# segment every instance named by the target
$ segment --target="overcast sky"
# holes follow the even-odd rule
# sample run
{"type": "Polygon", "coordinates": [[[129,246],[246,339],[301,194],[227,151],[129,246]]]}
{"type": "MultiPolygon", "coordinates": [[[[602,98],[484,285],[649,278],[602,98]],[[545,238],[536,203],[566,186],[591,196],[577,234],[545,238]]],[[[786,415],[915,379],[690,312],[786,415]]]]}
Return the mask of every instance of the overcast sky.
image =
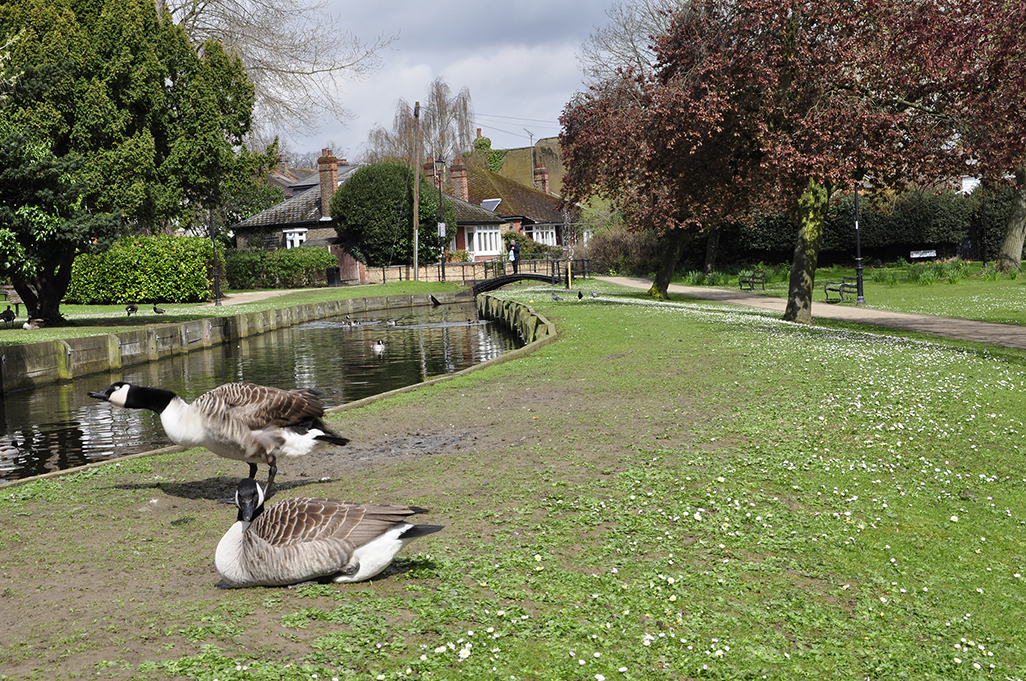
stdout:
{"type": "Polygon", "coordinates": [[[528,147],[530,131],[536,140],[559,134],[558,118],[573,93],[584,88],[576,54],[593,29],[606,23],[605,11],[613,0],[483,0],[473,3],[450,0],[400,0],[380,3],[328,0],[330,9],[354,35],[368,42],[380,35],[399,37],[382,55],[383,66],[363,81],[345,83],[338,96],[343,105],[357,116],[345,125],[333,120],[323,120],[319,132],[288,142],[295,152],[317,151],[331,143],[337,156],[355,159],[363,149],[369,130],[379,124],[390,130],[397,100],[424,101],[429,82],[442,75],[454,93],[468,86],[481,132],[491,138],[494,148],[528,147]]]}

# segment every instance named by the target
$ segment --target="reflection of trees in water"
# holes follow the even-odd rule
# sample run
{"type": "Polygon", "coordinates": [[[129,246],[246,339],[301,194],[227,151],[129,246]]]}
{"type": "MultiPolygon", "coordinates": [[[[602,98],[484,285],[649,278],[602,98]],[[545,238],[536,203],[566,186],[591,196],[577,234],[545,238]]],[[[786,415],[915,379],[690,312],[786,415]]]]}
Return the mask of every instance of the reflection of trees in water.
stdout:
{"type": "Polygon", "coordinates": [[[88,390],[102,390],[115,380],[169,388],[189,401],[217,386],[230,381],[247,381],[286,388],[313,387],[323,392],[322,401],[330,407],[420,382],[427,378],[455,372],[494,357],[517,346],[515,338],[498,324],[479,323],[473,303],[464,305],[383,310],[360,315],[358,324],[350,327],[339,320],[323,320],[271,332],[227,344],[124,369],[119,373],[80,377],[67,384],[44,386],[4,396],[0,403],[0,479],[21,478],[170,445],[155,412],[120,409],[87,397],[88,390]],[[383,356],[373,352],[372,345],[380,337],[388,346],[383,356]],[[7,455],[2,447],[18,440],[18,453],[7,455]],[[398,319],[394,327],[385,323],[388,318],[398,319]]]}

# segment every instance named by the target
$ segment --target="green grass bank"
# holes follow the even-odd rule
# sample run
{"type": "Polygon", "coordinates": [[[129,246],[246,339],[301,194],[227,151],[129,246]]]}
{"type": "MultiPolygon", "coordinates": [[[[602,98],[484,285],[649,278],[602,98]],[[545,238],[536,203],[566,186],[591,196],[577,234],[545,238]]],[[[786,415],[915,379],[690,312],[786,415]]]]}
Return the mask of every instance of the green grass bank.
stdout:
{"type": "Polygon", "coordinates": [[[1022,353],[834,328],[787,325],[766,314],[705,303],[653,302],[638,293],[596,282],[600,297],[554,302],[547,288],[514,288],[501,296],[532,307],[558,327],[559,341],[511,361],[331,415],[331,423],[354,442],[337,454],[285,462],[281,493],[412,504],[432,509],[425,520],[447,528],[408,547],[390,572],[369,583],[277,589],[219,590],[212,552],[235,513],[211,501],[245,472],[244,467],[200,451],[138,459],[4,489],[0,501],[5,531],[0,537],[0,678],[220,679],[628,679],[1019,678],[1026,662],[1023,544],[1026,537],[1022,353]]]}

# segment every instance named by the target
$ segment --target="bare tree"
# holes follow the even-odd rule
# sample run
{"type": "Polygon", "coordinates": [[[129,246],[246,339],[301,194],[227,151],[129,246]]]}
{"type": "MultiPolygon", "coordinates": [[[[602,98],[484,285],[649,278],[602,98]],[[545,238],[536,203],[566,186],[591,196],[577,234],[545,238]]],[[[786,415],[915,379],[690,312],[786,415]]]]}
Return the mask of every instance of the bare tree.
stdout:
{"type": "Polygon", "coordinates": [[[313,132],[321,115],[327,114],[343,120],[353,116],[335,100],[342,81],[361,79],[380,66],[379,52],[396,38],[380,36],[367,43],[339,27],[340,18],[329,14],[325,0],[212,0],[155,0],[159,14],[170,14],[174,22],[183,27],[193,44],[199,46],[209,39],[219,40],[228,52],[240,58],[257,90],[254,121],[259,128],[313,132]]]}
{"type": "MultiPolygon", "coordinates": [[[[448,160],[471,152],[474,136],[474,114],[469,89],[465,87],[454,95],[442,77],[438,77],[429,85],[426,99],[421,109],[420,157],[427,159],[442,158],[448,160]]],[[[360,159],[371,163],[390,158],[409,160],[415,156],[415,124],[414,109],[406,100],[400,100],[397,104],[391,131],[378,126],[369,133],[365,151],[360,159]]]]}
{"type": "Polygon", "coordinates": [[[651,36],[668,34],[674,16],[690,7],[690,0],[635,0],[628,4],[616,2],[605,12],[610,22],[605,26],[596,28],[581,47],[578,58],[586,83],[590,85],[605,82],[622,69],[632,69],[641,74],[648,75],[654,73],[656,58],[652,45],[651,36]]]}

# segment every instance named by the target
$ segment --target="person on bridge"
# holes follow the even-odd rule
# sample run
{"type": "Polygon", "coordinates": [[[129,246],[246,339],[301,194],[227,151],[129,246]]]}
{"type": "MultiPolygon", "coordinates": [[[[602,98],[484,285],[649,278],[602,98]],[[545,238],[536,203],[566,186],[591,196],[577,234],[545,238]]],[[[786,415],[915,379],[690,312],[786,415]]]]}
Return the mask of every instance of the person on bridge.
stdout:
{"type": "Polygon", "coordinates": [[[512,265],[513,273],[517,275],[520,258],[520,246],[517,241],[513,241],[510,248],[509,259],[512,265]]]}

